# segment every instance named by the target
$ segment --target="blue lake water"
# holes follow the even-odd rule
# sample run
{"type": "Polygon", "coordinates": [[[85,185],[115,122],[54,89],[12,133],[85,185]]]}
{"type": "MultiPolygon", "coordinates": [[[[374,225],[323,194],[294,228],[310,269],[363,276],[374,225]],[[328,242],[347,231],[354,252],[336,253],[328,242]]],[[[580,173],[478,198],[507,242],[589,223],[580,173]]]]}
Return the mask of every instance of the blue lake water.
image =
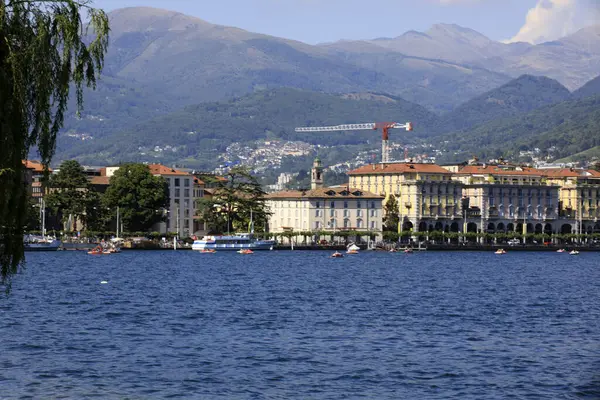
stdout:
{"type": "Polygon", "coordinates": [[[327,252],[267,252],[244,255],[233,253],[204,254],[188,251],[129,252],[108,256],[90,256],[82,252],[29,253],[27,269],[14,279],[11,295],[0,299],[0,399],[96,398],[103,399],[290,399],[599,399],[600,393],[600,253],[565,254],[516,252],[501,256],[488,252],[425,252],[412,255],[368,252],[332,260],[327,252]]]}

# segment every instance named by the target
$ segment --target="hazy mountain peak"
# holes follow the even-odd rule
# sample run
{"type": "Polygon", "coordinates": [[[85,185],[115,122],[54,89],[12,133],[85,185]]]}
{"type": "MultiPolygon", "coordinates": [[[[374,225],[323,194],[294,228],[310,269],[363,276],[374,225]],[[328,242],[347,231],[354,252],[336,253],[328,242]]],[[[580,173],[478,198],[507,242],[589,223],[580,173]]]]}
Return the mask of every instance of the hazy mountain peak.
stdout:
{"type": "Polygon", "coordinates": [[[111,22],[111,30],[116,33],[123,32],[139,31],[160,30],[166,31],[173,30],[183,30],[195,27],[209,28],[215,25],[196,17],[189,16],[178,12],[158,8],[148,7],[128,7],[111,11],[108,15],[111,22]]]}

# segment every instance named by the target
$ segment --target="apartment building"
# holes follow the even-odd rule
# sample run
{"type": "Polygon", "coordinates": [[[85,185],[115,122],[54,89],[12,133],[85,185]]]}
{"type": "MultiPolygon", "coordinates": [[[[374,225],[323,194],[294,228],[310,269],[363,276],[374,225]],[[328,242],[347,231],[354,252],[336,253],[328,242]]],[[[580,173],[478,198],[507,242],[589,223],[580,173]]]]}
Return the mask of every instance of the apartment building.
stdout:
{"type": "Polygon", "coordinates": [[[460,201],[464,184],[459,181],[453,180],[453,173],[435,164],[407,163],[386,163],[366,165],[349,172],[349,185],[353,187],[382,196],[387,200],[391,196],[395,196],[398,204],[398,210],[402,231],[434,231],[459,232],[461,215],[460,201]]]}
{"type": "Polygon", "coordinates": [[[559,186],[546,182],[544,171],[532,168],[506,164],[496,165],[489,165],[481,164],[462,166],[454,175],[454,179],[463,183],[462,217],[463,221],[463,230],[470,232],[516,232],[521,234],[534,233],[542,233],[551,234],[560,228],[557,224],[559,205],[559,186]]]}

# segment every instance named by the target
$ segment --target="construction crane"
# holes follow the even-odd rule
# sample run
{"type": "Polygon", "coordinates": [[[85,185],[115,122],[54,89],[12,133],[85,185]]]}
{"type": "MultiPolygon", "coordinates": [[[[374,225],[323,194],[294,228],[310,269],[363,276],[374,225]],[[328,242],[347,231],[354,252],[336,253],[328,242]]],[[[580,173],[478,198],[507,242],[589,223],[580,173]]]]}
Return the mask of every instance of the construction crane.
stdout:
{"type": "Polygon", "coordinates": [[[404,129],[407,131],[413,131],[413,124],[409,122],[403,124],[395,122],[378,122],[376,123],[348,124],[332,126],[316,127],[299,127],[294,130],[297,132],[311,132],[346,131],[369,130],[375,130],[382,129],[382,163],[386,163],[389,162],[389,129],[404,129]]]}

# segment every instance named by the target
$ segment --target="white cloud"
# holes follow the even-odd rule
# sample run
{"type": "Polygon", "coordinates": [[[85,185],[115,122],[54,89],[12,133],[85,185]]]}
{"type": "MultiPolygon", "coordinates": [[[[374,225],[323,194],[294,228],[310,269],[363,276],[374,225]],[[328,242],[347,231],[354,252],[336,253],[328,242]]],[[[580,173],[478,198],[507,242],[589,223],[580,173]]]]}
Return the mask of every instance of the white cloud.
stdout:
{"type": "Polygon", "coordinates": [[[599,16],[600,0],[539,0],[534,8],[530,9],[527,15],[525,23],[518,33],[511,39],[507,42],[516,42],[520,41],[535,44],[560,38],[572,33],[581,28],[589,25],[599,23],[599,16]]]}

